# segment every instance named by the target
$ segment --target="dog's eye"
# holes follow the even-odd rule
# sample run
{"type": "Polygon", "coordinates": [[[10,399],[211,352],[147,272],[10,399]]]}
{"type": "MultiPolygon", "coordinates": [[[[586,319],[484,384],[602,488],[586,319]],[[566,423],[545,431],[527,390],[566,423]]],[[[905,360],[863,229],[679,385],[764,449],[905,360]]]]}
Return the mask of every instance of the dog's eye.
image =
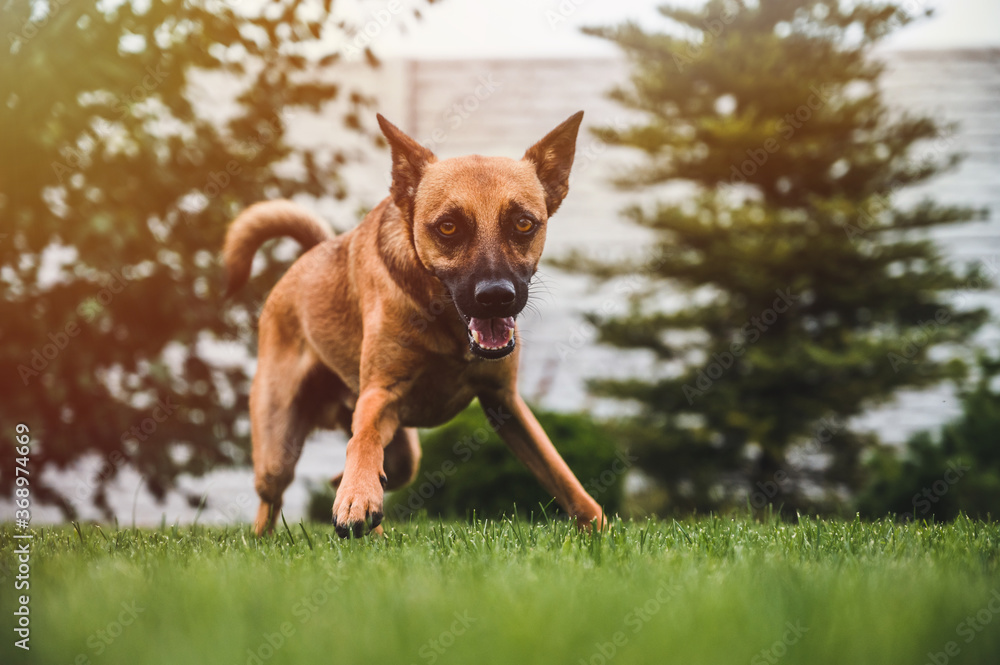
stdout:
{"type": "Polygon", "coordinates": [[[452,236],[458,231],[458,225],[454,221],[448,220],[444,220],[437,224],[437,229],[440,234],[444,236],[452,236]]]}
{"type": "Polygon", "coordinates": [[[520,233],[528,233],[532,231],[535,227],[535,223],[530,219],[525,217],[521,217],[515,224],[515,229],[520,233]]]}

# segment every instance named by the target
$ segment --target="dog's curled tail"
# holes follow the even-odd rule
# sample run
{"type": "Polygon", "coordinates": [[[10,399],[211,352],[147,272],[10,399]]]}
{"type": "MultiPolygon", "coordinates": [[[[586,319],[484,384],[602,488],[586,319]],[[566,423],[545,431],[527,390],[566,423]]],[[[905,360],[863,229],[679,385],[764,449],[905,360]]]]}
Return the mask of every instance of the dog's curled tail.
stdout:
{"type": "Polygon", "coordinates": [[[223,249],[223,257],[227,278],[226,298],[231,296],[247,282],[251,271],[253,256],[264,242],[278,237],[291,236],[306,250],[333,236],[330,227],[307,210],[291,201],[282,199],[260,202],[249,207],[236,217],[228,228],[223,249]]]}

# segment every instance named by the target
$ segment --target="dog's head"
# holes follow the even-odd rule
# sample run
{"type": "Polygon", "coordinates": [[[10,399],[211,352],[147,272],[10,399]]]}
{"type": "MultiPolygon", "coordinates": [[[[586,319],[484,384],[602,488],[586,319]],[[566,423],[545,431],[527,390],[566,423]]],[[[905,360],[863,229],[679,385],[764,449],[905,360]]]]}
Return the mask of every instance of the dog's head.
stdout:
{"type": "Polygon", "coordinates": [[[528,301],[529,284],[537,268],[543,248],[547,222],[566,196],[578,130],[583,116],[583,111],[576,113],[527,150],[522,160],[496,157],[469,156],[438,161],[433,154],[379,115],[378,121],[393,153],[391,196],[409,226],[414,247],[421,263],[448,288],[459,314],[466,320],[471,350],[481,357],[495,359],[508,355],[515,348],[514,321],[528,301]]]}

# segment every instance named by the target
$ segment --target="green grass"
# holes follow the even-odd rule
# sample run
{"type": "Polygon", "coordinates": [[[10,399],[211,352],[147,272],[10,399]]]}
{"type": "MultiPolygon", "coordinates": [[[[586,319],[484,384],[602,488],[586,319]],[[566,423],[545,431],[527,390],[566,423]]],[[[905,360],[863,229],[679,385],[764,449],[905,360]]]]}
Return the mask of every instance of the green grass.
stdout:
{"type": "MultiPolygon", "coordinates": [[[[994,589],[1000,598],[1000,526],[963,518],[945,525],[803,520],[796,525],[736,518],[701,518],[680,522],[625,522],[598,536],[577,533],[566,523],[481,522],[473,525],[428,521],[389,526],[386,538],[340,542],[329,527],[293,524],[266,540],[255,540],[245,527],[120,530],[90,526],[40,529],[34,534],[31,575],[32,648],[29,654],[14,648],[9,626],[14,608],[13,578],[3,579],[0,606],[4,627],[0,662],[169,664],[306,663],[501,663],[588,664],[671,663],[723,665],[732,663],[901,664],[945,663],[997,663],[1000,658],[1000,599],[989,606],[994,589]],[[990,622],[978,631],[964,623],[969,619],[990,622]],[[959,650],[957,657],[946,656],[949,641],[959,650]]],[[[0,526],[0,556],[6,569],[13,559],[13,528],[0,526]]]]}

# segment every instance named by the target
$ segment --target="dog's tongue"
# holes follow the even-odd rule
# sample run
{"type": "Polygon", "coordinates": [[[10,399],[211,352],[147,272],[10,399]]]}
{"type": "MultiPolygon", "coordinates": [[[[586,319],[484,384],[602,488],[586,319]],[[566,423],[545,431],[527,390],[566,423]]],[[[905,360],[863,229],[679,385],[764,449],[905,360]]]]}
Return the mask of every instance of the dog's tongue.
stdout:
{"type": "Polygon", "coordinates": [[[487,349],[498,349],[506,347],[512,337],[515,324],[513,317],[483,319],[472,317],[469,321],[469,329],[476,343],[480,346],[487,349]]]}

